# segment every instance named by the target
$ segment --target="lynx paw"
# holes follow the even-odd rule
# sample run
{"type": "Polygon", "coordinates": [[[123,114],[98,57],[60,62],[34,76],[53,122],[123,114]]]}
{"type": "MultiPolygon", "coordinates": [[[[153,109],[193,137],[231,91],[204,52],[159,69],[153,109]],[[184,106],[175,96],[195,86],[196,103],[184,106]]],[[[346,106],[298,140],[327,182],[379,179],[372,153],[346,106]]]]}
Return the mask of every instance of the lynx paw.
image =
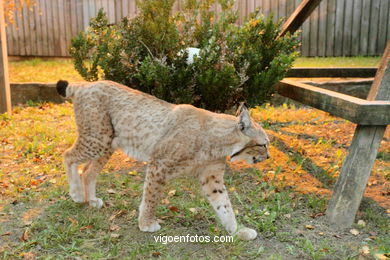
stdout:
{"type": "Polygon", "coordinates": [[[139,223],[139,227],[141,231],[146,232],[156,232],[156,231],[160,230],[161,227],[157,221],[154,221],[141,223],[141,220],[139,223]]]}
{"type": "Polygon", "coordinates": [[[239,239],[244,240],[254,240],[257,236],[257,232],[255,230],[245,227],[243,228],[242,228],[236,233],[239,239]]]}
{"type": "Polygon", "coordinates": [[[70,196],[74,202],[79,203],[83,203],[84,201],[84,197],[80,194],[79,193],[74,191],[70,191],[70,196]]]}
{"type": "Polygon", "coordinates": [[[89,205],[92,207],[94,207],[100,209],[103,205],[104,204],[102,199],[98,198],[96,198],[94,199],[89,201],[89,205]]]}

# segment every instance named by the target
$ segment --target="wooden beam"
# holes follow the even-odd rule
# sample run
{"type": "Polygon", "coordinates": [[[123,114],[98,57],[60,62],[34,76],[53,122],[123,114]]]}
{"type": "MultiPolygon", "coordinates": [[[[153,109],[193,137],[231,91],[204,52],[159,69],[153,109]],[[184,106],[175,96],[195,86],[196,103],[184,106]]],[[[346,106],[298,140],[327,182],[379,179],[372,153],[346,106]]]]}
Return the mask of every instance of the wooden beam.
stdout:
{"type": "Polygon", "coordinates": [[[302,103],[330,113],[333,115],[343,118],[355,123],[363,125],[383,125],[390,124],[390,101],[369,101],[321,88],[289,80],[283,80],[275,85],[276,90],[283,96],[287,97],[302,103]]]}
{"type": "Polygon", "coordinates": [[[320,4],[321,0],[303,0],[297,8],[291,15],[285,23],[282,28],[282,30],[279,36],[279,37],[283,36],[288,32],[292,34],[293,33],[299,29],[299,28],[310,15],[316,7],[320,4]]]}
{"type": "Polygon", "coordinates": [[[5,28],[4,13],[3,1],[0,1],[0,113],[11,112],[11,103],[10,90],[8,70],[7,44],[5,28]]]}
{"type": "Polygon", "coordinates": [[[375,77],[378,68],[373,67],[369,68],[361,68],[363,67],[355,68],[310,68],[302,67],[300,68],[291,68],[287,73],[286,77],[312,78],[321,77],[326,77],[359,78],[366,78],[375,77]]]}
{"type": "MultiPolygon", "coordinates": [[[[347,157],[345,158],[341,172],[334,189],[333,195],[329,203],[326,213],[327,217],[331,223],[340,228],[350,227],[353,223],[360,204],[373,166],[379,149],[380,143],[383,138],[387,123],[379,126],[364,126],[360,124],[357,127],[351,144],[349,148],[347,157]]],[[[390,100],[390,41],[389,39],[377,73],[375,78],[368,98],[371,100],[390,100]]],[[[388,109],[377,113],[382,113],[386,116],[390,114],[390,109],[388,109]]]]}

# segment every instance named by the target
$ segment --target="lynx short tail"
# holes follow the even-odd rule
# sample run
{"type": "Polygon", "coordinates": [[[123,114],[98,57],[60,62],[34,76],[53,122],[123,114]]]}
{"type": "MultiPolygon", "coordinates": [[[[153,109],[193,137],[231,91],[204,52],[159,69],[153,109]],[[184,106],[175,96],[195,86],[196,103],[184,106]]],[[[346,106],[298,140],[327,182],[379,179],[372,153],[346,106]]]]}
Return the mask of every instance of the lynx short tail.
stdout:
{"type": "Polygon", "coordinates": [[[56,85],[56,87],[58,94],[64,97],[66,97],[66,90],[68,86],[68,81],[63,80],[59,80],[56,85]]]}

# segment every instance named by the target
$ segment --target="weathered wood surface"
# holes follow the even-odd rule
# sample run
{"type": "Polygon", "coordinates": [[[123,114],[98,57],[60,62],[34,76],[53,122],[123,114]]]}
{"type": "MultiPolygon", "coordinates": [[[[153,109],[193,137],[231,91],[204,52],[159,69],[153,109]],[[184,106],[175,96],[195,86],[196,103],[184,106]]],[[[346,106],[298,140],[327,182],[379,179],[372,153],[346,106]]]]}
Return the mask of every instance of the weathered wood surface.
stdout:
{"type": "Polygon", "coordinates": [[[299,68],[293,68],[288,71],[286,77],[301,77],[305,78],[326,77],[338,77],[359,78],[366,78],[375,77],[376,72],[377,68],[374,67],[370,68],[308,68],[303,67],[299,68]]]}
{"type": "MultiPolygon", "coordinates": [[[[298,28],[302,26],[302,25],[316,7],[320,4],[321,0],[303,0],[300,4],[290,16],[287,20],[283,26],[280,36],[282,36],[289,32],[292,33],[299,29],[298,28]]],[[[314,28],[315,31],[318,28],[314,28]]]]}
{"type": "Polygon", "coordinates": [[[339,228],[346,228],[351,226],[355,219],[356,214],[361,202],[367,183],[369,177],[382,139],[386,128],[386,126],[369,126],[357,125],[354,136],[346,157],[343,164],[342,169],[335,186],[332,197],[329,203],[326,213],[327,217],[332,224],[339,228]]]}
{"type": "MultiPolygon", "coordinates": [[[[302,42],[301,52],[303,56],[370,55],[381,55],[386,45],[386,40],[390,38],[390,7],[389,0],[322,0],[320,4],[300,28],[302,32],[301,36],[302,42]]],[[[16,12],[15,23],[6,27],[10,55],[35,56],[68,56],[68,49],[71,38],[87,27],[90,18],[95,16],[100,7],[104,8],[111,23],[118,22],[125,16],[132,17],[137,16],[136,0],[36,0],[37,5],[33,7],[31,13],[26,8],[16,12]]],[[[257,8],[261,8],[262,12],[266,15],[274,14],[274,20],[289,17],[296,8],[301,4],[303,0],[238,0],[235,5],[240,17],[241,23],[253,11],[257,8]]],[[[178,10],[183,7],[183,0],[177,0],[173,11],[178,10]]],[[[221,9],[216,5],[212,8],[217,12],[221,9]]]]}
{"type": "Polygon", "coordinates": [[[275,85],[277,91],[281,95],[302,103],[327,112],[339,117],[344,118],[352,122],[363,125],[385,125],[390,124],[390,101],[370,101],[354,97],[328,90],[289,80],[283,80],[275,85]]]}
{"type": "Polygon", "coordinates": [[[8,70],[7,42],[5,30],[4,11],[3,5],[3,1],[0,1],[0,113],[11,112],[11,105],[10,90],[8,70]]]}
{"type": "MultiPolygon", "coordinates": [[[[360,124],[356,128],[354,136],[346,158],[343,164],[340,175],[336,183],[333,194],[328,206],[326,214],[330,222],[336,226],[341,228],[350,227],[354,221],[357,212],[359,207],[374,163],[379,149],[380,143],[383,138],[386,128],[389,123],[383,122],[383,124],[378,126],[364,126],[360,124]]],[[[390,100],[390,40],[389,40],[368,97],[369,100],[375,100],[378,102],[387,102],[382,100],[390,100]]],[[[382,113],[386,117],[390,115],[390,109],[388,109],[377,113],[382,113]]]]}

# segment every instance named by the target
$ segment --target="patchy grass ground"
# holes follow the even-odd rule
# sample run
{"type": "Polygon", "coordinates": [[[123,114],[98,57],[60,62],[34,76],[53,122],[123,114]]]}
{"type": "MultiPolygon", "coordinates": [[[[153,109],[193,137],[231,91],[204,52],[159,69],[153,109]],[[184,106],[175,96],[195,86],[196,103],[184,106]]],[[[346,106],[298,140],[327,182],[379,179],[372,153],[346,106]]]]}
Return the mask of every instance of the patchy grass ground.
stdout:
{"type": "Polygon", "coordinates": [[[374,57],[356,56],[354,57],[301,57],[296,60],[293,67],[377,67],[380,61],[380,57],[374,57]]]}
{"type": "MultiPolygon", "coordinates": [[[[155,257],[166,259],[384,259],[390,251],[389,211],[390,205],[390,135],[389,130],[382,144],[357,220],[362,220],[350,230],[334,230],[326,224],[324,213],[331,188],[338,173],[352,137],[354,126],[350,123],[317,110],[266,106],[252,111],[252,115],[263,124],[269,134],[274,136],[271,148],[271,159],[261,163],[252,168],[244,164],[232,164],[225,177],[229,192],[240,223],[256,229],[260,235],[255,241],[245,242],[236,239],[231,243],[171,243],[165,244],[156,242],[153,235],[140,232],[137,227],[137,210],[141,195],[145,164],[127,158],[119,152],[114,155],[98,179],[98,193],[105,201],[105,207],[100,210],[73,203],[68,195],[61,154],[75,140],[75,127],[71,103],[59,104],[29,104],[33,106],[15,108],[13,115],[0,115],[0,256],[5,259],[25,258],[62,259],[141,259],[155,257]]],[[[214,213],[200,193],[197,181],[190,178],[181,178],[166,187],[166,195],[157,211],[162,223],[162,230],[155,235],[228,235],[216,221],[214,213]]]]}
{"type": "Polygon", "coordinates": [[[9,68],[10,82],[56,82],[60,79],[65,79],[69,81],[82,81],[82,78],[74,68],[73,64],[71,59],[67,58],[50,58],[48,59],[34,58],[32,59],[27,59],[17,60],[11,59],[9,62],[9,68]]]}
{"type": "MultiPolygon", "coordinates": [[[[27,59],[17,60],[11,59],[9,66],[10,82],[55,82],[61,79],[65,79],[69,81],[83,81],[82,77],[75,70],[71,59],[63,58],[52,58],[48,59],[35,58],[31,59],[27,59]],[[37,73],[37,71],[43,72],[45,73],[37,73]]],[[[320,57],[316,58],[306,58],[300,57],[294,64],[295,67],[376,67],[379,63],[380,57],[332,57],[324,58],[320,57]]]]}

